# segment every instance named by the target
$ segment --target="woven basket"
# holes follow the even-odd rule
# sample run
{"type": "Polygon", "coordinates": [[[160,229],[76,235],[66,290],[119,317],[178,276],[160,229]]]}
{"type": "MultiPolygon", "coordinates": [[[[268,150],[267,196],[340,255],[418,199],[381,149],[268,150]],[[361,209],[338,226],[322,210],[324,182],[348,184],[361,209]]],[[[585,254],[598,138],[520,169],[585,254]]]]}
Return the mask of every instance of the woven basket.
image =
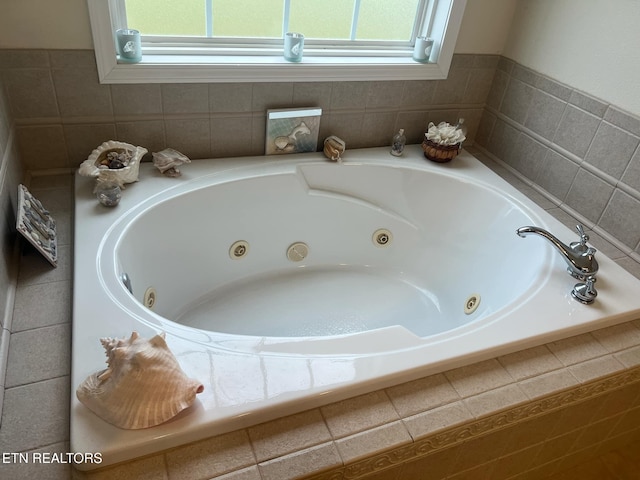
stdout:
{"type": "Polygon", "coordinates": [[[424,156],[428,159],[435,162],[442,163],[449,162],[458,155],[460,148],[460,143],[452,145],[441,145],[433,142],[427,139],[422,142],[422,147],[424,152],[424,156]]]}

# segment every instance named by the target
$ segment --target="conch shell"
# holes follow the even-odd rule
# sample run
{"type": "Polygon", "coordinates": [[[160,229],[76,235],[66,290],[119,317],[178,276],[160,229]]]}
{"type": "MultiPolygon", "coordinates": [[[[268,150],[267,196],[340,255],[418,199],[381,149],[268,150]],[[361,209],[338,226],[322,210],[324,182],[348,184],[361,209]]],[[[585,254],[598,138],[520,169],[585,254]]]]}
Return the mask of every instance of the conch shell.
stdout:
{"type": "Polygon", "coordinates": [[[106,351],[108,368],[87,377],[76,390],[78,400],[105,421],[124,429],[140,429],[154,426],[167,421],[193,404],[196,395],[204,390],[203,385],[196,380],[188,378],[179,365],[177,360],[166,344],[163,333],[148,340],[141,337],[134,331],[129,339],[101,338],[101,342],[106,351]]]}
{"type": "Polygon", "coordinates": [[[88,158],[79,167],[78,173],[83,176],[94,177],[102,181],[109,181],[118,184],[122,189],[125,183],[132,183],[138,181],[139,171],[139,165],[142,158],[148,151],[145,148],[122,142],[110,140],[102,144],[92,151],[88,158]],[[109,165],[112,157],[117,165],[109,165]]]}

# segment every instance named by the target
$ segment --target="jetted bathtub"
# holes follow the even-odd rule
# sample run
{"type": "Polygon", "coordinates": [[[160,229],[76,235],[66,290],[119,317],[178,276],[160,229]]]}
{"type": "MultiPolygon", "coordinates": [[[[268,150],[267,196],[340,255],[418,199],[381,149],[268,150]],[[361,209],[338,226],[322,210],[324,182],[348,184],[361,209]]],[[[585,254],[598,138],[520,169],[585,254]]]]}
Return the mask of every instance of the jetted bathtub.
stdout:
{"type": "Polygon", "coordinates": [[[418,146],[408,146],[403,158],[392,157],[386,148],[348,151],[342,164],[327,161],[319,154],[196,161],[184,167],[180,179],[163,177],[149,164],[142,165],[139,183],[126,185],[120,205],[111,209],[101,206],[92,194],[93,180],[76,176],[71,447],[76,452],[102,452],[103,464],[83,464],[80,468],[104,466],[488,358],[640,317],[640,282],[599,252],[598,299],[589,307],[573,300],[570,293],[574,284],[560,255],[541,237],[518,238],[516,228],[529,224],[545,228],[567,243],[577,239],[577,234],[564,227],[466,152],[447,165],[427,162],[418,146]],[[104,369],[105,356],[100,337],[128,337],[133,330],[148,338],[162,331],[186,374],[205,385],[194,405],[167,423],[144,430],[121,430],[104,422],[77,401],[74,390],[91,373],[104,369]]]}

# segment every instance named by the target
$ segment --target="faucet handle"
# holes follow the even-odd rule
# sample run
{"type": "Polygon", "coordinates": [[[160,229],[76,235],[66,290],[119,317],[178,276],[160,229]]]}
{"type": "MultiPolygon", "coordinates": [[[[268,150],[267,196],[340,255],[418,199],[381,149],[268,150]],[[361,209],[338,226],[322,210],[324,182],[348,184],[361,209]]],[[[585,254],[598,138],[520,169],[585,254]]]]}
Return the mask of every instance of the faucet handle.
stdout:
{"type": "Polygon", "coordinates": [[[582,224],[577,224],[576,227],[576,231],[577,229],[579,236],[580,234],[580,243],[584,245],[588,242],[589,238],[589,237],[585,232],[584,228],[582,224]]]}
{"type": "Polygon", "coordinates": [[[593,303],[598,293],[595,288],[594,285],[596,281],[596,277],[592,275],[586,278],[584,283],[577,283],[571,293],[572,297],[580,302],[587,305],[593,303]]]}
{"type": "Polygon", "coordinates": [[[590,250],[592,250],[591,254],[595,253],[596,250],[592,248],[587,246],[587,242],[589,241],[589,236],[585,232],[584,228],[582,224],[577,224],[576,229],[580,237],[580,240],[575,242],[570,243],[570,248],[574,251],[580,253],[586,253],[590,250]]]}

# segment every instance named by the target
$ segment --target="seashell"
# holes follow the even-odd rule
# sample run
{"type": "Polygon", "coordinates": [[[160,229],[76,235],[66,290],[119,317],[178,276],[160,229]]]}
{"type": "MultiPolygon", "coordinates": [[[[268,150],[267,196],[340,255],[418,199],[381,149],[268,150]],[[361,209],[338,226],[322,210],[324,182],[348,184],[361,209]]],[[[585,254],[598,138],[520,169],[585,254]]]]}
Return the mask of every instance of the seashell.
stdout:
{"type": "Polygon", "coordinates": [[[196,395],[204,390],[203,385],[196,380],[188,378],[179,365],[177,360],[166,344],[163,334],[155,336],[149,340],[139,337],[138,332],[133,332],[129,339],[101,338],[101,342],[106,351],[108,368],[87,377],[76,390],[76,395],[80,402],[105,421],[123,429],[138,429],[151,427],[167,421],[193,404],[196,395]]]}
{"type": "Polygon", "coordinates": [[[122,186],[126,183],[132,183],[138,181],[139,164],[143,156],[147,153],[147,149],[122,142],[110,140],[102,144],[91,152],[88,158],[80,165],[78,172],[80,175],[99,178],[101,180],[115,182],[122,186]]]}
{"type": "Polygon", "coordinates": [[[344,141],[338,137],[333,135],[328,137],[324,140],[324,146],[323,151],[326,157],[334,161],[341,161],[341,154],[345,152],[346,145],[344,141]]]}
{"type": "Polygon", "coordinates": [[[162,173],[168,176],[173,177],[181,176],[181,172],[178,168],[180,165],[191,162],[189,158],[180,152],[171,148],[167,148],[159,152],[152,153],[154,166],[162,173]]]}

